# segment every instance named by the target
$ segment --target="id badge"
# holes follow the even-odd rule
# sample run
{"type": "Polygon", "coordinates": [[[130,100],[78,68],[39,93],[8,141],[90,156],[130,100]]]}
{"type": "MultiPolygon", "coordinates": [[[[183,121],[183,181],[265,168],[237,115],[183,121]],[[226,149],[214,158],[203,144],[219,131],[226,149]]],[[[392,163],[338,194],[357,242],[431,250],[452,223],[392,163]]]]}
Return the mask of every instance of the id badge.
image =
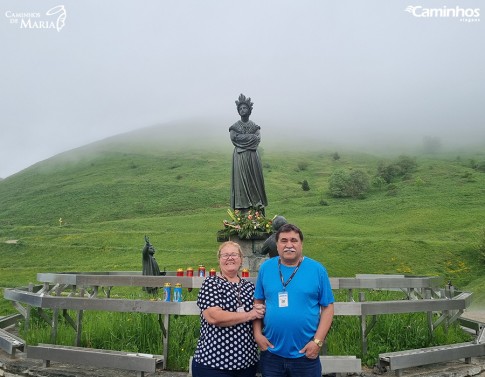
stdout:
{"type": "Polygon", "coordinates": [[[278,293],[278,297],[279,307],[288,307],[289,303],[288,302],[288,292],[284,291],[278,293]]]}
{"type": "Polygon", "coordinates": [[[245,311],[243,306],[241,306],[237,308],[237,312],[244,312],[245,311]]]}

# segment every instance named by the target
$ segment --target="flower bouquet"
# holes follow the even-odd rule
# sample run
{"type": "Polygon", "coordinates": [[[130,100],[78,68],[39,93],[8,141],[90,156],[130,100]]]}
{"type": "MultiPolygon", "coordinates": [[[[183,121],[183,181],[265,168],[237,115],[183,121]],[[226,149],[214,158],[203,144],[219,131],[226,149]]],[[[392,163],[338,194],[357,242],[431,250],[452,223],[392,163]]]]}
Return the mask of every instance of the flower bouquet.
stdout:
{"type": "Polygon", "coordinates": [[[223,239],[229,239],[230,236],[237,236],[241,239],[265,238],[272,233],[272,221],[264,216],[260,210],[254,209],[249,209],[248,211],[234,210],[228,209],[227,212],[231,220],[223,220],[223,224],[224,228],[218,232],[218,238],[223,239]]]}

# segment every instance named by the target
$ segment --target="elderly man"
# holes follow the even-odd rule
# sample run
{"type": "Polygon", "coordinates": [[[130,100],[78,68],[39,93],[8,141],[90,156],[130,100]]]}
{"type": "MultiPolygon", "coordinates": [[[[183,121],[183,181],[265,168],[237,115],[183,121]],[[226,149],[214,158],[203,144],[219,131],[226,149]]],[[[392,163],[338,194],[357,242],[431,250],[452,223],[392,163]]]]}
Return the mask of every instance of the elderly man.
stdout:
{"type": "Polygon", "coordinates": [[[265,320],[254,320],[253,325],[254,337],[261,351],[260,364],[263,377],[289,376],[294,377],[321,377],[322,372],[319,355],[324,340],[331,326],[334,313],[333,303],[334,299],[327,271],[322,264],[303,255],[303,234],[299,228],[291,224],[284,224],[275,235],[279,257],[271,258],[260,267],[255,292],[255,304],[266,304],[265,320]]]}

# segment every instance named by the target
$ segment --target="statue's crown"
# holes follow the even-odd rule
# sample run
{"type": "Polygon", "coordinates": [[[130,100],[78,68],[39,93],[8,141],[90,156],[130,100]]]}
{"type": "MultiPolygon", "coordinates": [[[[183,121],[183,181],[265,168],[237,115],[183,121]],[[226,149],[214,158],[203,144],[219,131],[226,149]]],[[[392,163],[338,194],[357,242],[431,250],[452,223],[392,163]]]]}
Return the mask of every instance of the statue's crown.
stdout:
{"type": "Polygon", "coordinates": [[[246,104],[251,111],[253,107],[253,102],[251,102],[251,98],[249,97],[246,98],[246,97],[241,93],[238,99],[235,102],[238,109],[241,104],[246,104]]]}

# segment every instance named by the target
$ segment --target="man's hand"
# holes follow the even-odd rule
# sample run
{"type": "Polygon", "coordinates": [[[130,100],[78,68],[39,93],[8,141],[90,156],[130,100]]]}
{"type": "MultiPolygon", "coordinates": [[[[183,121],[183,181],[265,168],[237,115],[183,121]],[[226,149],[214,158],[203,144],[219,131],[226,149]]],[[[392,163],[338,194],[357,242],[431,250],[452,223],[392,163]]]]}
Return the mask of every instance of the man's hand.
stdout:
{"type": "Polygon", "coordinates": [[[274,348],[274,346],[264,335],[260,335],[256,337],[255,340],[258,346],[261,351],[265,351],[269,348],[274,348]]]}
{"type": "Polygon", "coordinates": [[[299,351],[299,353],[305,354],[307,358],[311,359],[315,359],[319,356],[320,348],[312,339],[311,341],[306,344],[304,348],[299,351]]]}

